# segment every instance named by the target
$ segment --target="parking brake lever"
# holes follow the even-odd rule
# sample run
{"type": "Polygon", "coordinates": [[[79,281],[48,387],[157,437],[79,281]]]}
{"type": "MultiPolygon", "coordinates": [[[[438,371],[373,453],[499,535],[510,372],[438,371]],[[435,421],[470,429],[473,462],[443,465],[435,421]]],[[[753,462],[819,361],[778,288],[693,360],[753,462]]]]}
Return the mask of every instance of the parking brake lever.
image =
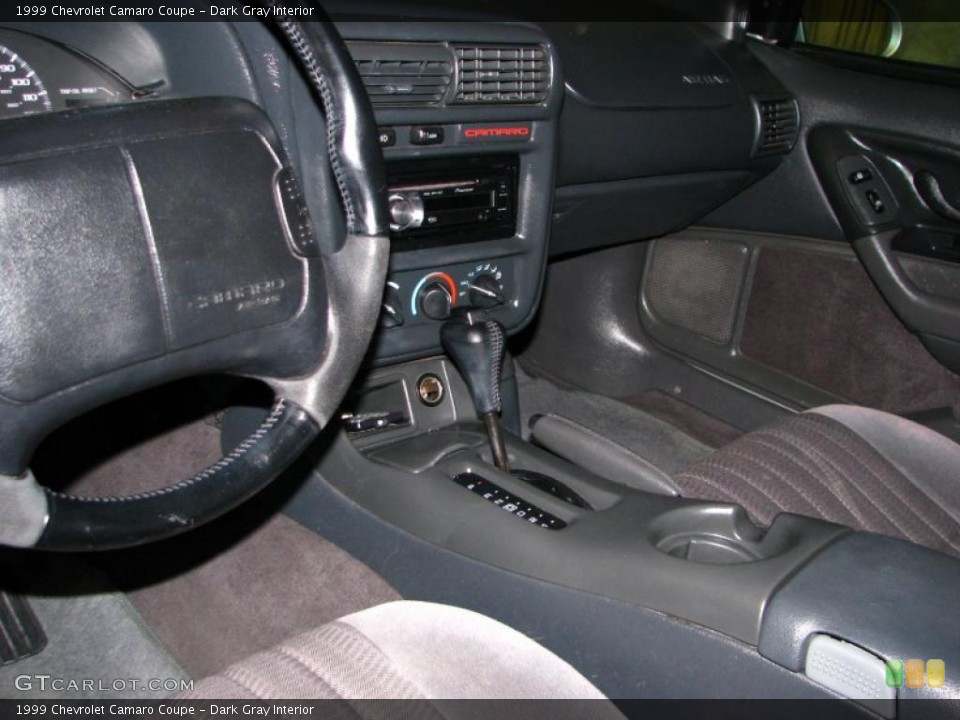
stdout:
{"type": "Polygon", "coordinates": [[[483,422],[488,435],[494,463],[501,471],[510,472],[503,430],[500,422],[501,400],[501,375],[506,346],[506,333],[502,323],[488,317],[484,311],[473,308],[456,308],[451,318],[440,327],[441,344],[459,371],[470,391],[477,414],[483,422]]]}

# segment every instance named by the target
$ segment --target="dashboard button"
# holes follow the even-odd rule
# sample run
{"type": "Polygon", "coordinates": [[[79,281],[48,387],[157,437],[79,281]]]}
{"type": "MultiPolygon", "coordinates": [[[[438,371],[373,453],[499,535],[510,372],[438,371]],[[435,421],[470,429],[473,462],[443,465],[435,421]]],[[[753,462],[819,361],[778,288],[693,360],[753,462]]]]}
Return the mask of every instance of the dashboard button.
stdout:
{"type": "Polygon", "coordinates": [[[444,128],[437,126],[414,126],[410,132],[410,143],[416,145],[431,145],[442,144],[444,140],[444,128]]]}
{"type": "Polygon", "coordinates": [[[395,129],[388,127],[380,127],[378,131],[379,142],[381,147],[390,147],[395,145],[397,137],[395,129]]]}

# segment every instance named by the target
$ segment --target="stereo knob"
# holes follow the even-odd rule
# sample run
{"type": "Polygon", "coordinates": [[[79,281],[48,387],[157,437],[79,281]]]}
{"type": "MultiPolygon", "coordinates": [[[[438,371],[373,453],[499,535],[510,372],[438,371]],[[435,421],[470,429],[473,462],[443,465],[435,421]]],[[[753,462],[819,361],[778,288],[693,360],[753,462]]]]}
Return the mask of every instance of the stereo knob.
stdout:
{"type": "Polygon", "coordinates": [[[502,288],[498,280],[491,274],[483,273],[469,280],[468,287],[468,294],[470,305],[480,308],[489,309],[503,304],[505,299],[502,288]]]}
{"type": "Polygon", "coordinates": [[[435,320],[445,320],[449,317],[453,303],[453,299],[449,289],[444,283],[437,281],[426,284],[420,292],[418,301],[421,310],[426,317],[435,320]]]}
{"type": "Polygon", "coordinates": [[[424,217],[424,206],[422,198],[416,193],[394,193],[389,196],[389,208],[391,221],[390,226],[391,231],[397,232],[412,228],[420,227],[423,223],[424,217]]]}

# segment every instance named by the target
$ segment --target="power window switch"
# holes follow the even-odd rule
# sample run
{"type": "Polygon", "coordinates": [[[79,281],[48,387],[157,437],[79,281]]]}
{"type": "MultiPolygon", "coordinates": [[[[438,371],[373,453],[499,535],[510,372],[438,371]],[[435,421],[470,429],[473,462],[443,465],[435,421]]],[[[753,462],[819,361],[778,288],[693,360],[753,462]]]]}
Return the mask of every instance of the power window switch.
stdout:
{"type": "Polygon", "coordinates": [[[873,190],[868,190],[866,193],[866,198],[870,206],[874,213],[879,215],[885,213],[885,204],[879,193],[873,190]]]}
{"type": "Polygon", "coordinates": [[[869,168],[864,167],[853,171],[849,176],[849,182],[853,185],[859,185],[868,182],[873,179],[873,174],[869,168]]]}

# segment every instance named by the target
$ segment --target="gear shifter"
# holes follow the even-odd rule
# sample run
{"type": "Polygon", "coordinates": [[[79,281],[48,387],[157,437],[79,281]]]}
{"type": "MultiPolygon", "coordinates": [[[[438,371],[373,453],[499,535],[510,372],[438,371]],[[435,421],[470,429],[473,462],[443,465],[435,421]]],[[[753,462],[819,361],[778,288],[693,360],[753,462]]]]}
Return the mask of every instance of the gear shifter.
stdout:
{"type": "Polygon", "coordinates": [[[500,422],[501,400],[501,375],[506,346],[506,333],[502,323],[488,317],[484,311],[472,308],[455,309],[454,315],[440,328],[441,343],[468,386],[478,415],[484,423],[489,439],[494,463],[500,470],[510,473],[503,430],[500,422]]]}

